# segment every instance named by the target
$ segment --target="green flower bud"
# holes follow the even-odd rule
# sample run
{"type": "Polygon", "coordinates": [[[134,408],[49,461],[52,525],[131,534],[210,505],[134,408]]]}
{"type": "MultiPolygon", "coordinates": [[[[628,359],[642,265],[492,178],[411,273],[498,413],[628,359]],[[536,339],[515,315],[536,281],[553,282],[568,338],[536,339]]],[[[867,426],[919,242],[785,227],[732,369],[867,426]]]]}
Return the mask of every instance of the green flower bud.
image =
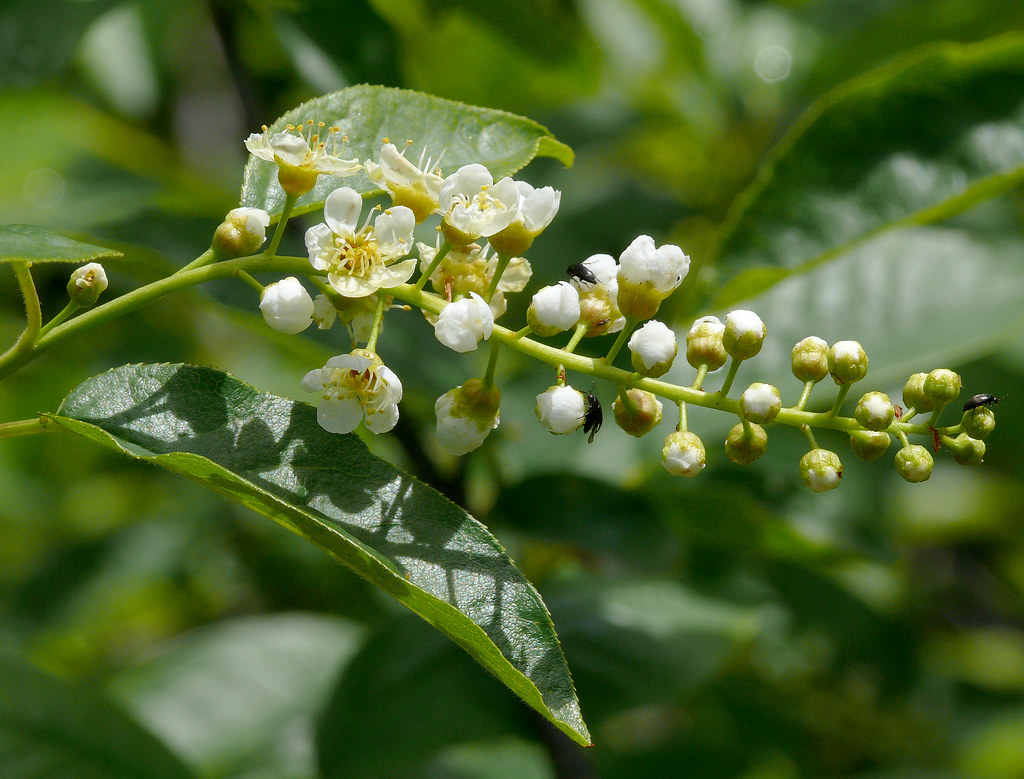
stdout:
{"type": "Polygon", "coordinates": [[[729,355],[738,360],[745,360],[756,356],[760,351],[766,336],[766,328],[763,322],[756,313],[746,310],[736,310],[727,314],[723,336],[723,346],[729,355]]]}
{"type": "Polygon", "coordinates": [[[779,390],[774,386],[763,383],[752,383],[743,393],[740,399],[742,415],[748,421],[761,424],[769,423],[774,420],[781,410],[782,404],[779,390]]]}
{"type": "Polygon", "coordinates": [[[698,474],[704,468],[706,454],[704,446],[700,438],[695,433],[675,431],[666,438],[662,452],[662,465],[667,472],[673,475],[690,477],[698,474]]]}
{"type": "Polygon", "coordinates": [[[729,459],[738,464],[749,464],[755,461],[763,455],[767,448],[767,434],[762,426],[752,423],[745,424],[741,423],[734,426],[730,431],[725,442],[725,448],[729,459]]]}
{"type": "Polygon", "coordinates": [[[953,371],[948,369],[935,369],[928,374],[923,385],[924,396],[936,406],[942,406],[955,399],[959,395],[961,388],[961,377],[953,371]]]}
{"type": "Polygon", "coordinates": [[[792,372],[797,379],[802,382],[814,381],[818,382],[828,375],[828,344],[822,339],[815,336],[809,336],[797,343],[792,350],[792,372]]]}
{"type": "Polygon", "coordinates": [[[894,408],[887,394],[875,390],[864,394],[859,401],[854,414],[857,421],[864,427],[872,431],[879,431],[887,429],[894,419],[894,408]]]}
{"type": "Polygon", "coordinates": [[[634,388],[630,388],[627,392],[630,403],[623,403],[621,397],[617,397],[613,404],[613,413],[616,424],[624,431],[635,437],[639,437],[651,431],[662,420],[662,404],[652,393],[634,388]]]}
{"type": "Polygon", "coordinates": [[[922,413],[931,412],[934,408],[934,404],[931,400],[927,398],[924,392],[924,384],[927,378],[928,374],[922,373],[916,373],[909,377],[903,389],[903,398],[905,406],[909,409],[913,409],[922,413]]]}
{"type": "Polygon", "coordinates": [[[863,379],[868,370],[868,357],[859,342],[847,340],[834,343],[827,352],[829,372],[836,384],[841,385],[850,384],[863,379]]]}
{"type": "Polygon", "coordinates": [[[262,209],[241,207],[229,211],[224,220],[215,231],[211,244],[213,251],[221,258],[237,258],[256,253],[266,240],[266,230],[270,222],[270,215],[262,209]]]}
{"type": "Polygon", "coordinates": [[[983,441],[972,438],[966,433],[961,433],[949,445],[954,461],[961,465],[970,467],[980,465],[983,461],[986,447],[983,441]]]}
{"type": "Polygon", "coordinates": [[[901,448],[895,456],[895,466],[898,473],[908,482],[915,483],[926,481],[931,475],[934,463],[931,453],[924,447],[920,445],[908,445],[901,448]]]}
{"type": "Polygon", "coordinates": [[[92,262],[74,270],[67,285],[67,292],[71,300],[83,309],[93,306],[100,295],[108,287],[108,282],[104,268],[98,263],[92,262]]]}
{"type": "Polygon", "coordinates": [[[828,450],[818,448],[808,452],[801,458],[799,466],[801,476],[805,485],[815,492],[825,492],[837,487],[842,477],[842,464],[837,454],[828,450]]]}
{"type": "Polygon", "coordinates": [[[663,297],[656,292],[650,283],[634,283],[624,279],[619,276],[616,298],[616,304],[623,315],[628,317],[635,321],[642,321],[653,318],[657,314],[663,297]]]}
{"type": "Polygon", "coordinates": [[[891,443],[891,437],[887,433],[867,430],[861,431],[851,431],[850,441],[851,447],[856,456],[867,461],[872,461],[880,458],[887,450],[891,443]]]}
{"type": "Polygon", "coordinates": [[[722,367],[729,358],[723,344],[723,335],[726,328],[717,317],[707,316],[699,319],[694,322],[686,336],[686,357],[689,364],[697,370],[702,365],[706,364],[709,371],[715,371],[722,367]]]}
{"type": "Polygon", "coordinates": [[[580,313],[579,322],[588,324],[587,337],[593,337],[620,330],[625,323],[621,313],[611,298],[606,285],[601,284],[580,293],[580,313]]]}
{"type": "Polygon", "coordinates": [[[994,411],[990,407],[982,406],[964,412],[961,423],[965,432],[972,438],[979,440],[984,440],[994,429],[996,424],[994,411]]]}

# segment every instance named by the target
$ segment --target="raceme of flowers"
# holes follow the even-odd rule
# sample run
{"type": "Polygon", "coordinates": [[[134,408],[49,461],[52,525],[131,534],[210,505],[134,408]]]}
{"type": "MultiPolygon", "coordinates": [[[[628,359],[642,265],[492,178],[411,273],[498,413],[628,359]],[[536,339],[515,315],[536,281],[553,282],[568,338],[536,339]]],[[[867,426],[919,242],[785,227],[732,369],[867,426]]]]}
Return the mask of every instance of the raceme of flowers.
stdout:
{"type": "MultiPolygon", "coordinates": [[[[851,419],[838,416],[850,386],[866,377],[869,358],[859,343],[807,337],[792,348],[792,373],[804,386],[798,402],[786,408],[778,387],[752,382],[735,399],[728,396],[740,364],[759,355],[769,330],[753,311],[733,310],[724,318],[701,316],[684,335],[685,358],[697,376],[682,384],[647,383],[672,371],[682,335],[655,317],[661,305],[687,278],[691,260],[680,247],[641,234],[618,255],[596,254],[569,265],[567,276],[533,292],[524,327],[511,344],[553,364],[556,382],[536,396],[536,415],[543,428],[558,436],[582,430],[592,442],[606,415],[596,394],[572,388],[561,365],[542,355],[528,334],[547,339],[567,332],[569,340],[560,352],[568,357],[583,339],[618,333],[604,361],[611,366],[622,347],[629,348],[629,370],[620,370],[610,414],[620,428],[632,436],[645,436],[661,422],[664,406],[658,394],[679,407],[679,421],[662,446],[662,465],[672,475],[695,476],[706,466],[704,441],[687,429],[686,402],[715,407],[739,417],[723,444],[730,461],[746,465],[767,451],[767,427],[780,422],[802,429],[810,446],[797,468],[801,479],[813,492],[829,491],[841,483],[842,464],[837,453],[817,446],[813,427],[846,430],[855,456],[870,460],[883,456],[897,437],[896,471],[910,482],[925,481],[931,474],[933,457],[926,447],[909,443],[907,434],[925,431],[909,422],[916,414],[930,414],[927,427],[936,450],[945,444],[960,465],[980,464],[994,421],[991,401],[967,402],[960,424],[936,428],[939,412],[960,394],[960,376],[946,369],[912,375],[903,391],[903,409],[881,392],[866,392],[851,419]],[[805,412],[812,388],[830,376],[838,389],[829,414],[805,412]],[[704,391],[705,378],[728,365],[729,369],[718,392],[704,391]]],[[[340,157],[344,140],[336,129],[309,121],[276,133],[252,134],[245,142],[251,154],[278,165],[280,185],[290,196],[310,190],[319,175],[346,176],[362,170],[391,200],[391,206],[364,213],[363,195],[351,187],[337,187],[323,202],[323,220],[307,229],[308,285],[293,275],[263,287],[259,307],[268,326],[285,333],[299,333],[315,322],[321,330],[340,322],[349,329],[354,349],[305,374],[302,388],[318,395],[317,420],[328,431],[347,434],[362,423],[373,433],[387,432],[397,424],[403,384],[376,352],[385,312],[409,290],[429,286],[440,300],[439,313],[423,310],[439,342],[457,353],[471,352],[490,339],[506,309],[506,296],[524,291],[533,276],[530,263],[522,256],[557,215],[562,193],[505,177],[496,181],[484,165],[470,162],[446,176],[424,148],[416,164],[386,138],[376,159],[356,160],[340,157]],[[415,226],[435,217],[439,241],[429,244],[415,240],[415,226]]],[[[497,343],[484,374],[446,392],[435,403],[437,442],[453,455],[463,455],[481,446],[500,422],[500,392],[493,382],[497,343]]],[[[271,217],[257,208],[232,210],[215,237],[213,249],[222,258],[252,255],[264,242],[271,217]]]]}

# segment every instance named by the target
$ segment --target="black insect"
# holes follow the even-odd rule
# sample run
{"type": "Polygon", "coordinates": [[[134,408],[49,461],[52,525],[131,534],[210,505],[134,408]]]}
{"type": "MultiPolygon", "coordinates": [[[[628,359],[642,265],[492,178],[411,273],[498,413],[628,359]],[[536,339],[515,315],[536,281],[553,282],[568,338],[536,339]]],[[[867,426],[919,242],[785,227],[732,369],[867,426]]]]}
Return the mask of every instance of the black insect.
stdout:
{"type": "Polygon", "coordinates": [[[580,282],[593,286],[597,285],[599,281],[595,274],[586,266],[581,262],[572,264],[567,269],[567,274],[571,277],[576,279],[580,282]]]}
{"type": "Polygon", "coordinates": [[[981,393],[975,395],[966,402],[963,407],[964,412],[984,406],[995,405],[999,404],[999,398],[987,393],[981,393]]]}
{"type": "Polygon", "coordinates": [[[588,443],[592,443],[603,422],[603,412],[600,402],[596,396],[591,391],[586,394],[585,401],[585,407],[583,421],[583,429],[584,433],[589,433],[588,439],[588,443]]]}

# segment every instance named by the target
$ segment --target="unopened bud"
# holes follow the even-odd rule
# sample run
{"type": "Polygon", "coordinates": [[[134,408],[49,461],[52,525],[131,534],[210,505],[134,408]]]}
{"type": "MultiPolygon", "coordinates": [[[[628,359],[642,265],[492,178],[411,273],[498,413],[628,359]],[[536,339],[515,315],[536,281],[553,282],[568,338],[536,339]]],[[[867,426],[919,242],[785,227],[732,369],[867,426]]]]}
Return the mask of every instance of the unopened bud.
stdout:
{"type": "Polygon", "coordinates": [[[740,399],[740,404],[743,417],[751,422],[762,424],[769,423],[779,414],[782,404],[779,390],[770,384],[760,383],[752,383],[743,393],[740,399]]]}
{"type": "Polygon", "coordinates": [[[881,431],[889,427],[894,418],[894,408],[888,396],[883,392],[873,391],[864,394],[860,399],[855,410],[854,416],[861,425],[871,431],[881,431]]]}
{"type": "Polygon", "coordinates": [[[699,319],[694,322],[686,336],[687,349],[686,354],[688,363],[695,369],[699,369],[701,365],[707,365],[709,371],[715,371],[722,367],[729,358],[723,344],[723,335],[725,331],[725,327],[717,317],[707,316],[699,319]]]}
{"type": "Polygon", "coordinates": [[[954,461],[961,465],[970,467],[980,465],[983,461],[986,447],[984,442],[971,437],[966,433],[961,433],[949,445],[954,461]]]}
{"type": "Polygon", "coordinates": [[[924,447],[920,445],[907,445],[900,449],[895,456],[895,467],[900,476],[910,483],[917,483],[925,481],[931,476],[934,463],[931,453],[924,447]]]}
{"type": "Polygon", "coordinates": [[[665,470],[672,475],[685,476],[689,477],[697,475],[704,468],[706,454],[704,446],[700,438],[695,433],[676,431],[667,436],[662,451],[662,464],[665,470]]]}
{"type": "Polygon", "coordinates": [[[814,336],[809,336],[797,343],[792,350],[792,372],[797,379],[802,382],[819,382],[827,376],[829,371],[828,362],[828,344],[821,338],[814,336]]]}
{"type": "Polygon", "coordinates": [[[83,309],[93,306],[100,295],[108,287],[108,281],[103,266],[95,262],[91,262],[72,271],[70,279],[67,285],[67,292],[71,300],[83,309]]]}
{"type": "Polygon", "coordinates": [[[835,383],[841,385],[850,384],[863,379],[868,370],[868,358],[863,348],[858,342],[848,340],[835,343],[828,351],[828,360],[829,372],[832,376],[835,383]]]}
{"type": "Polygon", "coordinates": [[[978,440],[983,440],[994,430],[996,423],[994,411],[990,407],[984,406],[980,406],[964,412],[961,423],[965,432],[971,437],[978,440]]]}
{"type": "Polygon", "coordinates": [[[883,456],[891,444],[891,438],[888,433],[868,430],[857,430],[850,433],[850,441],[851,447],[856,457],[869,461],[876,460],[883,456]]]}
{"type": "Polygon", "coordinates": [[[676,356],[678,349],[675,333],[667,325],[652,319],[632,334],[627,346],[631,351],[631,364],[635,371],[645,376],[655,378],[662,376],[670,369],[676,356]]]}
{"type": "Polygon", "coordinates": [[[723,345],[727,353],[735,359],[740,360],[750,359],[759,353],[763,345],[766,335],[766,328],[763,322],[756,313],[746,310],[736,310],[729,313],[726,318],[723,336],[723,345]]]}
{"type": "Polygon", "coordinates": [[[961,377],[955,372],[948,369],[937,369],[930,372],[925,379],[923,386],[924,395],[936,406],[942,406],[956,399],[961,389],[961,377]]]}
{"type": "Polygon", "coordinates": [[[725,442],[726,453],[731,461],[740,464],[749,464],[755,461],[765,453],[767,448],[767,435],[763,427],[753,423],[741,423],[734,426],[730,431],[725,442]]]}
{"type": "Polygon", "coordinates": [[[270,216],[265,210],[255,208],[241,207],[229,212],[216,230],[210,247],[219,257],[229,259],[254,254],[263,244],[266,239],[266,229],[270,223],[270,216]]]}
{"type": "Polygon", "coordinates": [[[527,323],[535,334],[544,337],[551,336],[573,327],[580,318],[580,296],[578,290],[568,282],[562,281],[555,285],[545,287],[535,293],[527,312],[527,323]]]}
{"type": "Polygon", "coordinates": [[[556,385],[549,388],[543,393],[537,395],[536,414],[541,424],[545,429],[554,434],[569,434],[574,432],[584,423],[585,407],[584,394],[567,385],[563,386],[556,385]]]}
{"type": "Polygon", "coordinates": [[[819,448],[807,452],[800,460],[799,468],[804,484],[814,492],[825,492],[837,487],[842,477],[842,464],[837,454],[831,451],[819,448]]]}
{"type": "Polygon", "coordinates": [[[631,387],[627,392],[628,402],[623,402],[622,397],[617,397],[613,404],[613,413],[616,424],[625,432],[635,437],[639,437],[651,431],[662,420],[662,404],[652,393],[631,387]]]}
{"type": "Polygon", "coordinates": [[[306,329],[313,322],[314,303],[311,297],[296,277],[288,277],[280,281],[267,285],[262,292],[259,306],[267,325],[281,333],[296,334],[306,329]]]}
{"type": "Polygon", "coordinates": [[[908,409],[913,409],[921,413],[931,412],[934,408],[934,404],[931,400],[927,398],[924,392],[924,384],[928,375],[922,372],[911,375],[906,382],[902,392],[904,404],[908,409]]]}

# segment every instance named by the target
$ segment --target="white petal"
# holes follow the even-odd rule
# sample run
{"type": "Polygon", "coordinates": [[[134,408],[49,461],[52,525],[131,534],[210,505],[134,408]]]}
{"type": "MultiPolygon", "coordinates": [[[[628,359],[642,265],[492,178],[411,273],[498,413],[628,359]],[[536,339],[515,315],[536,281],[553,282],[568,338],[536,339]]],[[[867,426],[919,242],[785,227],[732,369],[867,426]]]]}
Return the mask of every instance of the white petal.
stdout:
{"type": "Polygon", "coordinates": [[[275,155],[286,163],[295,166],[303,165],[310,150],[307,141],[300,136],[286,132],[274,134],[271,138],[269,144],[275,155]]]}
{"type": "Polygon", "coordinates": [[[345,236],[355,234],[363,204],[362,197],[355,190],[349,187],[341,187],[330,193],[324,201],[324,211],[325,221],[335,234],[345,236]]]}
{"type": "Polygon", "coordinates": [[[391,257],[403,256],[408,254],[411,250],[415,225],[415,216],[412,210],[404,206],[395,206],[386,210],[375,219],[373,234],[383,255],[391,257]]]}
{"type": "Polygon", "coordinates": [[[317,270],[326,270],[328,266],[321,256],[324,250],[332,246],[334,238],[334,233],[328,225],[321,223],[309,228],[305,234],[305,244],[311,265],[317,270]]]}
{"type": "Polygon", "coordinates": [[[351,395],[343,398],[329,400],[323,399],[319,402],[317,412],[317,420],[321,427],[332,433],[350,433],[356,428],[364,416],[362,407],[357,399],[351,395]]]}

